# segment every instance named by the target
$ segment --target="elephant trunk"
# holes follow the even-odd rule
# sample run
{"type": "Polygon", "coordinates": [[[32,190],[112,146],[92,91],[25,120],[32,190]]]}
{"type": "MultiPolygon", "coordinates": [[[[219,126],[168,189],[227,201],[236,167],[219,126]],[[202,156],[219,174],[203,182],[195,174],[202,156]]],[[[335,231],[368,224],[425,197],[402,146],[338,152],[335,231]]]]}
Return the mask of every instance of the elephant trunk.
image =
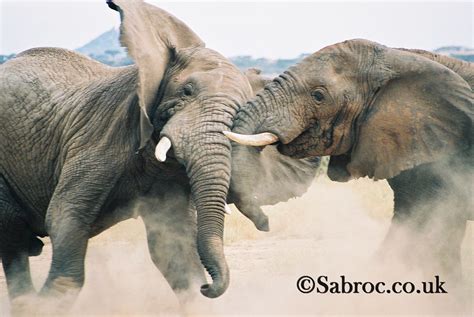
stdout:
{"type": "MultiPolygon", "coordinates": [[[[240,108],[235,118],[234,125],[232,131],[234,133],[244,135],[253,135],[262,123],[262,118],[265,118],[264,111],[263,107],[265,107],[263,92],[252,101],[248,101],[244,106],[240,108]]],[[[228,133],[224,134],[230,138],[228,133]]]]}
{"type": "Polygon", "coordinates": [[[262,139],[265,138],[269,141],[276,141],[271,134],[264,134],[267,132],[264,128],[272,125],[268,118],[279,116],[281,111],[285,108],[285,104],[288,103],[288,92],[286,92],[284,88],[286,80],[281,75],[267,85],[263,91],[258,94],[252,101],[248,101],[244,106],[240,108],[236,116],[232,132],[245,135],[251,135],[258,133],[262,135],[262,139]]]}
{"type": "Polygon", "coordinates": [[[203,151],[192,158],[191,162],[200,162],[196,164],[190,164],[188,168],[188,175],[190,179],[191,189],[193,198],[197,212],[197,246],[199,255],[202,263],[212,278],[213,283],[201,286],[201,293],[207,297],[214,298],[219,296],[224,293],[229,284],[229,270],[224,256],[223,245],[224,217],[226,202],[230,179],[230,147],[224,148],[220,147],[212,150],[203,151]]]}
{"type": "Polygon", "coordinates": [[[296,86],[288,71],[273,80],[272,83],[266,85],[265,89],[257,95],[255,99],[246,103],[238,112],[231,133],[223,132],[228,138],[243,145],[256,146],[258,147],[272,144],[279,141],[284,144],[288,143],[300,133],[302,124],[292,119],[293,116],[289,112],[289,107],[293,102],[292,90],[293,92],[296,86]],[[280,126],[290,127],[293,129],[288,133],[282,134],[279,128],[280,126]]]}
{"type": "Polygon", "coordinates": [[[223,245],[224,220],[226,209],[226,201],[230,183],[231,165],[231,147],[230,142],[220,131],[228,130],[232,123],[232,118],[237,110],[236,106],[229,106],[223,101],[219,99],[202,103],[199,109],[189,107],[171,118],[161,133],[162,137],[155,153],[158,159],[162,158],[170,147],[166,138],[170,138],[175,157],[185,166],[191,188],[191,195],[197,211],[197,248],[202,263],[212,278],[212,283],[202,286],[201,293],[207,297],[214,298],[223,294],[229,285],[229,270],[224,256],[223,245]],[[190,127],[188,119],[193,118],[195,124],[190,127]]]}

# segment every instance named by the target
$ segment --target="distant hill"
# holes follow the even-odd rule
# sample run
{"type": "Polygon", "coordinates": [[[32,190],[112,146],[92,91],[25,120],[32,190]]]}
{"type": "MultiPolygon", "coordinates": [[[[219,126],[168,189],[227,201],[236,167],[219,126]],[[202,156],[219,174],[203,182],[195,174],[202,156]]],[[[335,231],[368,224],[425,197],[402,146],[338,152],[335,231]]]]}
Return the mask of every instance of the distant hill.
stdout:
{"type": "Polygon", "coordinates": [[[8,55],[0,55],[0,64],[4,63],[5,62],[14,57],[15,57],[15,54],[12,54],[8,55]]]}
{"type": "Polygon", "coordinates": [[[474,62],[474,49],[472,48],[460,46],[444,46],[433,51],[436,53],[446,55],[456,58],[471,62],[474,62]]]}
{"type": "Polygon", "coordinates": [[[119,39],[119,33],[114,27],[107,32],[103,33],[80,48],[76,49],[77,52],[88,55],[99,55],[103,54],[106,50],[113,50],[125,53],[125,50],[120,46],[119,39]]]}
{"type": "Polygon", "coordinates": [[[128,56],[126,50],[120,46],[119,37],[119,32],[114,27],[112,29],[100,35],[96,38],[76,50],[78,52],[89,56],[94,59],[102,62],[109,65],[114,66],[122,66],[132,64],[133,62],[128,56]]]}
{"type": "MultiPolygon", "coordinates": [[[[89,56],[94,59],[106,64],[113,66],[121,66],[133,64],[133,62],[128,56],[125,49],[120,46],[119,39],[119,30],[112,28],[81,47],[75,50],[89,56]]],[[[269,75],[275,75],[281,73],[290,66],[297,63],[309,54],[302,54],[294,59],[279,59],[257,58],[250,56],[237,56],[228,58],[243,71],[249,68],[258,68],[262,70],[262,73],[269,75]]],[[[434,52],[464,60],[474,62],[474,49],[460,46],[446,46],[434,50],[434,52]]],[[[0,64],[15,56],[13,55],[0,55],[0,64]]]]}

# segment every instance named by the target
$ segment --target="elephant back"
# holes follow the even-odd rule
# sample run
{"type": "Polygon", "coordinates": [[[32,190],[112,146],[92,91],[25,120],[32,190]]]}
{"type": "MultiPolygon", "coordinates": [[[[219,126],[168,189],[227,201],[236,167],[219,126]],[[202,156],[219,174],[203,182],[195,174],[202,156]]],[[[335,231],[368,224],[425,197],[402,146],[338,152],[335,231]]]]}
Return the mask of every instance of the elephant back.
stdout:
{"type": "Polygon", "coordinates": [[[472,89],[474,86],[474,63],[472,63],[443,55],[434,53],[428,51],[417,49],[398,49],[401,50],[411,52],[417,54],[434,61],[439,63],[447,67],[462,77],[469,85],[472,89]]]}

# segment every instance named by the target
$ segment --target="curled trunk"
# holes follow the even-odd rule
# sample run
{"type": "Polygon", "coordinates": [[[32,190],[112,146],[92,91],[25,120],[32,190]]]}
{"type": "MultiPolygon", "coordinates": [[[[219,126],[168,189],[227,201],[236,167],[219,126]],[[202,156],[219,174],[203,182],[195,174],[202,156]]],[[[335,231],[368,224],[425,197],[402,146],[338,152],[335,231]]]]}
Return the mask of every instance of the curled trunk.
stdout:
{"type": "Polygon", "coordinates": [[[272,133],[267,134],[267,132],[273,132],[265,129],[279,124],[274,120],[291,119],[288,109],[288,105],[292,102],[291,90],[294,85],[289,75],[285,73],[274,79],[272,83],[268,84],[253,100],[246,103],[238,112],[233,127],[232,132],[239,134],[248,135],[260,134],[260,138],[254,143],[258,142],[265,137],[269,143],[271,141],[276,142],[275,137],[272,133]]]}
{"type": "Polygon", "coordinates": [[[247,102],[238,112],[234,122],[232,132],[245,135],[250,135],[255,134],[256,130],[262,124],[262,120],[265,116],[264,114],[263,107],[265,107],[265,103],[263,102],[264,96],[263,98],[264,91],[257,96],[255,100],[247,102]]]}

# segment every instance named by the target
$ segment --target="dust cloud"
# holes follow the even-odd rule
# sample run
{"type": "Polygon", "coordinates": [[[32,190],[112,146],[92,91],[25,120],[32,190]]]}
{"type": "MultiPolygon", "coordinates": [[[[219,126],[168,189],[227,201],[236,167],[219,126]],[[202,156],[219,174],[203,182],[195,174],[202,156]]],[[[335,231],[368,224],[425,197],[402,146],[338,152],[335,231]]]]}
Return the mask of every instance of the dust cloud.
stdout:
{"type": "MultiPolygon", "coordinates": [[[[298,315],[437,315],[472,314],[473,280],[473,224],[469,222],[462,248],[463,280],[465,285],[461,297],[442,294],[425,295],[421,294],[402,295],[388,294],[301,294],[296,287],[296,280],[304,274],[316,278],[326,274],[330,280],[338,280],[341,274],[351,281],[382,281],[386,282],[428,280],[416,267],[402,273],[395,263],[374,264],[374,255],[387,233],[393,211],[393,193],[385,181],[375,182],[365,179],[342,184],[329,181],[325,176],[319,176],[303,197],[263,209],[270,218],[271,232],[265,233],[256,231],[252,223],[231,206],[234,211],[231,216],[226,216],[225,239],[225,250],[231,274],[231,283],[227,292],[218,299],[211,300],[200,297],[188,305],[187,312],[195,316],[267,315],[291,316],[298,315]]],[[[100,315],[115,316],[171,316],[180,314],[178,302],[173,292],[151,261],[147,248],[144,227],[140,219],[132,219],[115,226],[90,241],[86,262],[86,282],[70,314],[74,316],[100,315]]],[[[30,258],[35,286],[39,288],[46,277],[51,257],[51,247],[48,242],[40,256],[30,258]]],[[[0,276],[0,316],[8,316],[9,307],[3,271],[0,276]]]]}

